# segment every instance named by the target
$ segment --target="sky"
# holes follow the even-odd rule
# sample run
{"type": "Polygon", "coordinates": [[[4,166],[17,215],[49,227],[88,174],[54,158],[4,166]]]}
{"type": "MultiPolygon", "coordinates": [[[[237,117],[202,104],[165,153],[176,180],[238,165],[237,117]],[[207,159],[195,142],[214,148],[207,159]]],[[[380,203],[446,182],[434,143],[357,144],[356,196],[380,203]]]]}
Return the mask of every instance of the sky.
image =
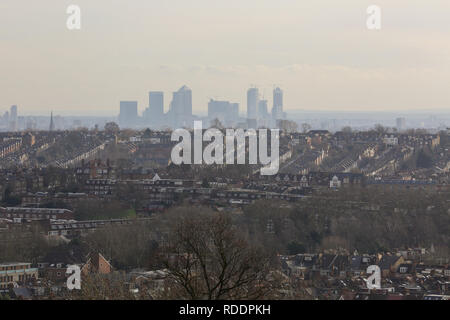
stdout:
{"type": "Polygon", "coordinates": [[[166,111],[173,92],[185,84],[193,90],[193,112],[205,112],[210,98],[239,102],[241,114],[246,111],[246,90],[251,86],[257,86],[271,108],[272,90],[277,85],[285,91],[285,110],[380,111],[409,111],[450,110],[450,1],[446,0],[313,0],[158,0],[0,0],[0,113],[14,104],[19,105],[19,114],[46,115],[52,110],[59,115],[118,115],[120,100],[138,100],[140,113],[148,106],[148,91],[164,91],[166,111]],[[66,26],[67,8],[71,3],[81,7],[81,30],[69,31],[66,26]],[[367,7],[373,4],[381,7],[381,30],[367,30],[367,7]]]}

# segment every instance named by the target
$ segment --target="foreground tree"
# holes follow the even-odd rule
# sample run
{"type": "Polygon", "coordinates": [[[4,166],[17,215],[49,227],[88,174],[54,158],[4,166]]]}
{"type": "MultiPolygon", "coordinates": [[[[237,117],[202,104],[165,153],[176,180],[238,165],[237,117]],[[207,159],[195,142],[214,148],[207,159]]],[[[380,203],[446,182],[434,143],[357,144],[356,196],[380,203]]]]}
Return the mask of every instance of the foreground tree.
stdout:
{"type": "Polygon", "coordinates": [[[268,297],[273,289],[269,270],[270,260],[262,251],[248,243],[240,232],[234,226],[229,215],[204,212],[200,213],[189,212],[183,211],[169,233],[169,238],[163,250],[163,263],[169,272],[172,283],[171,288],[171,298],[180,299],[206,299],[210,300],[221,299],[258,299],[268,297]]]}
{"type": "Polygon", "coordinates": [[[66,292],[65,299],[74,300],[135,300],[138,298],[131,291],[126,278],[125,275],[119,273],[115,273],[108,276],[106,275],[93,274],[83,275],[82,280],[81,290],[75,290],[66,292]]]}

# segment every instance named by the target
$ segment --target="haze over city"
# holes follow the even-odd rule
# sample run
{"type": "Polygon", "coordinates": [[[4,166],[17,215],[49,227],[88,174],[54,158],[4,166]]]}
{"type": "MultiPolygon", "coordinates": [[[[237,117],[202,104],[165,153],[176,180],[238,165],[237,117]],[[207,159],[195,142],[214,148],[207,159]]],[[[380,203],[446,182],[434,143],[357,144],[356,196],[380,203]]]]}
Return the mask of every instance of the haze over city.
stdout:
{"type": "Polygon", "coordinates": [[[22,114],[49,116],[50,110],[59,115],[118,116],[119,102],[125,100],[138,101],[139,115],[148,108],[148,91],[165,91],[165,112],[169,107],[172,93],[185,84],[193,90],[192,107],[195,114],[206,114],[210,98],[240,103],[240,114],[246,113],[246,90],[254,85],[260,88],[261,97],[271,101],[273,88],[279,87],[285,92],[284,107],[286,112],[301,110],[356,111],[360,112],[397,111],[443,112],[449,109],[450,99],[447,88],[450,78],[450,23],[448,16],[450,5],[447,1],[376,1],[382,9],[382,29],[375,31],[367,30],[365,23],[367,18],[366,9],[372,2],[351,0],[339,1],[324,0],[307,3],[296,1],[208,1],[204,0],[159,2],[138,0],[125,2],[108,0],[42,1],[3,0],[0,5],[0,37],[2,45],[0,64],[0,109],[3,113],[13,105],[18,105],[22,114]],[[70,31],[66,29],[66,7],[73,2],[81,8],[82,30],[70,31]]]}
{"type": "MultiPolygon", "coordinates": [[[[98,309],[105,318],[105,311],[126,310],[128,317],[139,306],[121,308],[120,301],[147,301],[139,305],[167,319],[238,318],[284,319],[310,306],[316,318],[323,311],[349,315],[348,304],[333,304],[333,308],[317,308],[317,302],[329,300],[437,300],[450,301],[450,35],[450,0],[313,0],[38,0],[0,0],[0,305],[3,311],[10,300],[62,301],[109,300],[98,309]]],[[[18,308],[15,302],[11,311],[31,310],[34,316],[40,313],[36,308],[18,308]]],[[[402,319],[415,309],[400,307],[402,319]]],[[[87,314],[85,307],[73,309],[87,314]]]]}

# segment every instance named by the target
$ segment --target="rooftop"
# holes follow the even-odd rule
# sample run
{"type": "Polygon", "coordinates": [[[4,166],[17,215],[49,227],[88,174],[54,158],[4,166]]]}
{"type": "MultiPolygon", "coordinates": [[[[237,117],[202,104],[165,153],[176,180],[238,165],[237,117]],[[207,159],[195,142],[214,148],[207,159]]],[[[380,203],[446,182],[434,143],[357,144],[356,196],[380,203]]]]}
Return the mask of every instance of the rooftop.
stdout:
{"type": "Polygon", "coordinates": [[[0,263],[0,267],[18,266],[26,266],[31,264],[32,263],[27,263],[13,262],[9,262],[7,263],[0,263]]]}

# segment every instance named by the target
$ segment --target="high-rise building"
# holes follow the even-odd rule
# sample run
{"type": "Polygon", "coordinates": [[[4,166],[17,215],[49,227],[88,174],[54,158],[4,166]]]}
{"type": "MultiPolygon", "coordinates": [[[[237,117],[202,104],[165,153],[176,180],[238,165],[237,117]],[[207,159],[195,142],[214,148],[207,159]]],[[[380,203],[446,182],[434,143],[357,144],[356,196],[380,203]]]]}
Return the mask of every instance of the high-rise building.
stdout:
{"type": "Polygon", "coordinates": [[[227,115],[230,111],[230,103],[227,101],[219,101],[211,99],[208,104],[208,117],[211,121],[212,120],[218,119],[223,125],[225,121],[227,117],[227,115]]]}
{"type": "Polygon", "coordinates": [[[10,109],[9,125],[9,129],[12,131],[16,131],[17,130],[18,118],[18,109],[16,105],[12,105],[10,109]]]}
{"type": "Polygon", "coordinates": [[[255,120],[258,118],[258,114],[259,94],[259,90],[256,88],[250,88],[247,92],[247,119],[255,120]]]}
{"type": "Polygon", "coordinates": [[[283,119],[284,116],[283,111],[283,91],[279,88],[278,87],[274,89],[273,94],[273,100],[272,117],[275,121],[281,119],[283,119]]]}
{"type": "Polygon", "coordinates": [[[148,109],[144,112],[144,117],[147,121],[148,122],[155,125],[161,125],[164,113],[164,93],[160,91],[152,91],[154,92],[149,92],[149,105],[148,109]]]}
{"type": "Polygon", "coordinates": [[[239,118],[239,103],[232,103],[230,104],[231,114],[231,118],[233,122],[238,122],[239,118]]]}
{"type": "Polygon", "coordinates": [[[266,100],[260,100],[258,104],[258,118],[257,122],[259,127],[268,127],[270,124],[270,119],[268,111],[268,101],[266,100]]]}
{"type": "Polygon", "coordinates": [[[400,117],[396,119],[396,126],[398,131],[402,131],[406,129],[406,119],[402,117],[400,117]]]}
{"type": "Polygon", "coordinates": [[[9,126],[9,113],[10,112],[6,111],[3,116],[2,120],[3,124],[7,127],[9,126]]]}
{"type": "Polygon", "coordinates": [[[173,93],[173,98],[170,107],[169,114],[170,112],[171,125],[176,128],[184,126],[190,127],[192,124],[192,93],[191,89],[186,86],[184,86],[177,91],[173,93]]]}
{"type": "Polygon", "coordinates": [[[18,114],[18,110],[17,105],[12,105],[10,109],[10,115],[11,121],[17,121],[18,114]]]}
{"type": "Polygon", "coordinates": [[[120,107],[119,122],[120,126],[129,127],[131,127],[137,124],[138,116],[138,102],[136,101],[121,101],[120,103],[120,107]]]}
{"type": "Polygon", "coordinates": [[[239,117],[239,103],[231,103],[228,101],[219,101],[211,99],[208,105],[208,117],[211,121],[217,119],[224,125],[228,126],[232,126],[238,121],[239,117]]]}
{"type": "Polygon", "coordinates": [[[266,100],[260,100],[258,104],[258,114],[259,118],[267,118],[268,114],[268,101],[266,100]]]}

